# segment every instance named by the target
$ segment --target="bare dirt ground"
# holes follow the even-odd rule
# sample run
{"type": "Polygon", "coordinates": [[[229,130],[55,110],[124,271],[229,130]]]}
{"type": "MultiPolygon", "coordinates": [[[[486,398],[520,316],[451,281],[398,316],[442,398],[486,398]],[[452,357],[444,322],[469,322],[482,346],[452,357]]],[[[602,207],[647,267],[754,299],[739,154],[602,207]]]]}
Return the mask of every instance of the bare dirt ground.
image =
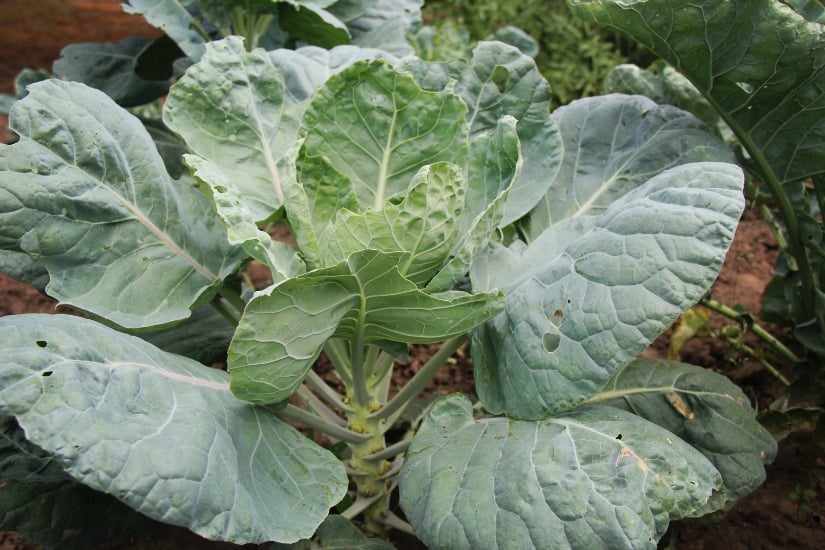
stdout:
{"type": "MultiPolygon", "coordinates": [[[[678,522],[661,544],[684,550],[717,549],[825,549],[825,460],[811,433],[800,432],[781,442],[779,457],[769,469],[766,483],[735,506],[721,521],[696,523],[678,522]],[[800,488],[813,490],[818,494],[803,507],[791,496],[800,488]]],[[[140,18],[123,13],[117,0],[1,0],[0,19],[4,29],[0,39],[0,93],[12,93],[15,75],[24,67],[49,69],[64,45],[72,43],[113,41],[131,34],[154,37],[160,34],[140,18]]],[[[754,213],[749,211],[740,225],[736,239],[712,293],[715,298],[730,306],[740,304],[754,315],[759,311],[759,297],[770,278],[778,250],[770,230],[754,213]]],[[[749,394],[760,409],[766,408],[782,391],[781,385],[756,362],[715,338],[696,338],[681,348],[681,359],[728,375],[749,394]]],[[[27,285],[0,274],[0,316],[32,312],[53,313],[56,302],[27,285]]],[[[231,548],[235,546],[208,542],[180,529],[168,529],[105,548],[231,548]]],[[[472,391],[472,368],[468,359],[458,356],[456,362],[439,374],[430,390],[439,392],[472,391]]],[[[426,359],[429,351],[423,348],[409,365],[399,367],[395,376],[399,383],[409,378],[426,359]]],[[[35,547],[9,533],[0,533],[0,549],[28,550],[35,547]]],[[[665,335],[644,354],[652,356],[664,356],[669,340],[665,335]]],[[[716,328],[733,323],[715,314],[710,324],[716,328]]],[[[420,544],[399,538],[398,548],[418,548],[420,544]]],[[[0,116],[0,140],[4,141],[5,119],[0,116]]],[[[776,364],[787,377],[793,373],[778,360],[776,364]]],[[[759,343],[749,336],[746,341],[760,349],[759,343]]],[[[771,326],[777,335],[783,331],[771,326]]]]}

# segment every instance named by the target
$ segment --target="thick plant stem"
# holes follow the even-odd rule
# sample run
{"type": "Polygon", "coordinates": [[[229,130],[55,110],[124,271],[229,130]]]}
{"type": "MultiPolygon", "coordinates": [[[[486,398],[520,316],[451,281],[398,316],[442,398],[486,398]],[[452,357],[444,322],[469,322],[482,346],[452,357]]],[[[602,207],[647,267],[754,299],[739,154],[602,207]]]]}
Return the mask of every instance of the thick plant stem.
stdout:
{"type": "Polygon", "coordinates": [[[371,415],[370,419],[386,421],[388,425],[392,425],[394,419],[398,417],[414,398],[421,394],[428,383],[432,380],[436,373],[446,362],[449,357],[467,341],[467,335],[460,335],[444,343],[437,353],[433,355],[415,376],[383,407],[371,415]]]}
{"type": "Polygon", "coordinates": [[[240,320],[238,316],[234,314],[227,309],[219,296],[216,296],[211,302],[211,304],[216,311],[228,322],[234,327],[238,325],[240,320]]]}

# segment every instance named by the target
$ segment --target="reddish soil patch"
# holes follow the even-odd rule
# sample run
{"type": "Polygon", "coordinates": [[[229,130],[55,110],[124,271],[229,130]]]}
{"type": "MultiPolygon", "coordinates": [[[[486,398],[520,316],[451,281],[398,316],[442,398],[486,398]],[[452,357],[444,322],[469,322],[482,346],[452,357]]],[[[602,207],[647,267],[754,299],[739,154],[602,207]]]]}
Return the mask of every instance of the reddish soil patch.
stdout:
{"type": "MultiPolygon", "coordinates": [[[[782,442],[777,460],[768,470],[768,481],[751,495],[742,500],[719,522],[678,522],[662,542],[678,549],[762,549],[785,548],[814,549],[825,548],[825,501],[819,496],[825,494],[825,459],[812,433],[797,433],[782,442]],[[790,497],[800,488],[813,490],[818,494],[803,507],[790,497]]],[[[0,20],[4,22],[4,32],[0,34],[0,51],[7,52],[0,60],[0,93],[12,93],[14,76],[24,67],[49,69],[64,45],[72,43],[113,41],[131,34],[153,37],[160,34],[140,18],[122,13],[119,0],[4,0],[0,5],[0,20]]],[[[741,224],[723,270],[712,292],[714,297],[728,306],[739,304],[755,315],[759,310],[759,298],[772,275],[773,265],[778,250],[770,230],[753,212],[748,212],[741,224]]],[[[756,361],[717,339],[696,337],[680,349],[680,359],[727,374],[748,393],[762,410],[783,391],[781,385],[756,361]]],[[[0,274],[0,315],[55,311],[56,302],[28,286],[0,274]]],[[[137,538],[120,545],[110,545],[106,548],[230,548],[235,546],[205,541],[180,529],[171,529],[137,538]]],[[[433,392],[472,391],[472,368],[468,359],[458,352],[453,363],[441,372],[429,389],[433,392]]],[[[393,380],[401,384],[416,372],[433,350],[419,348],[408,365],[399,366],[393,380]]],[[[8,533],[0,533],[0,549],[29,549],[34,547],[8,533]]],[[[667,333],[644,354],[658,357],[666,355],[669,342],[667,333]]],[[[717,328],[736,324],[714,313],[710,319],[710,327],[717,328]]],[[[752,334],[744,334],[745,341],[759,351],[768,352],[752,334]]],[[[399,548],[420,548],[419,543],[400,537],[397,541],[399,548]]],[[[788,365],[776,359],[775,363],[786,376],[791,375],[788,365]]],[[[6,121],[0,118],[0,136],[2,140],[6,121]]],[[[781,328],[769,327],[774,334],[783,335],[781,328]]],[[[265,278],[267,274],[258,272],[254,277],[265,278]]]]}

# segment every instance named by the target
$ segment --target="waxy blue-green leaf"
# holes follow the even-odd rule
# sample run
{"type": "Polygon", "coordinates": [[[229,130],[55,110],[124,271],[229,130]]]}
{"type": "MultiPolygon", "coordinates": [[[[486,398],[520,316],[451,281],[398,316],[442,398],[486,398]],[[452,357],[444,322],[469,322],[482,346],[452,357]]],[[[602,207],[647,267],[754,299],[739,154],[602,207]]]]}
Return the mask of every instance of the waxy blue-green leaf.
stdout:
{"type": "Polygon", "coordinates": [[[141,15],[152,25],[162,30],[178,44],[182,51],[194,61],[198,61],[205,51],[205,38],[196,29],[200,26],[187,9],[190,5],[195,4],[197,0],[124,0],[122,7],[126,13],[141,15]]]}
{"type": "MultiPolygon", "coordinates": [[[[537,68],[533,59],[515,47],[499,42],[482,42],[474,49],[472,58],[458,80],[456,90],[469,107],[468,118],[471,136],[494,131],[502,117],[511,116],[518,120],[517,129],[523,160],[520,177],[515,181],[507,199],[504,216],[500,223],[503,227],[523,217],[544,195],[558,170],[562,152],[562,141],[555,123],[550,119],[549,104],[551,94],[549,85],[537,68]]],[[[471,168],[467,173],[472,187],[475,176],[471,168]]]]}
{"type": "Polygon", "coordinates": [[[583,406],[570,413],[536,423],[499,418],[474,419],[471,403],[463,396],[453,395],[434,405],[409,447],[399,479],[401,507],[421,540],[430,547],[474,550],[506,548],[656,548],[656,541],[665,533],[669,520],[691,516],[705,504],[720,483],[719,474],[704,456],[662,428],[634,415],[608,407],[583,406]]]}
{"type": "Polygon", "coordinates": [[[230,38],[209,43],[202,60],[188,69],[185,75],[172,88],[164,109],[164,122],[183,137],[190,149],[226,172],[236,194],[243,197],[244,205],[257,223],[269,219],[284,203],[284,177],[278,165],[294,144],[301,113],[288,100],[282,72],[273,65],[266,52],[259,49],[247,53],[239,36],[230,38]]]}
{"type": "Polygon", "coordinates": [[[409,253],[382,253],[371,249],[353,253],[347,260],[335,266],[311,271],[260,292],[248,303],[229,349],[228,362],[234,395],[255,403],[273,403],[283,401],[298,388],[328,339],[337,336],[380,346],[383,342],[424,343],[440,342],[466,332],[488,319],[500,310],[504,296],[498,291],[470,294],[459,292],[427,294],[400,273],[409,258],[409,253]]]}
{"type": "MultiPolygon", "coordinates": [[[[406,39],[407,34],[416,31],[421,22],[421,10],[424,0],[377,0],[363,13],[355,19],[348,21],[347,25],[353,38],[353,43],[361,47],[381,49],[400,57],[414,54],[413,48],[406,39]]],[[[351,3],[347,0],[346,4],[351,3]]]]}
{"type": "Polygon", "coordinates": [[[387,252],[408,252],[409,256],[403,265],[399,266],[400,273],[415,284],[421,286],[428,282],[446,261],[454,244],[461,236],[456,222],[464,207],[464,187],[463,170],[456,165],[442,162],[424,167],[415,175],[403,199],[386,203],[381,210],[368,209],[362,213],[346,209],[339,210],[333,222],[327,225],[319,237],[325,265],[332,265],[360,250],[371,249],[387,252]]]}
{"type": "Polygon", "coordinates": [[[309,537],[347,490],[347,477],[340,460],[270,413],[232,397],[227,373],[162,351],[138,338],[119,333],[91,321],[69,316],[27,315],[2,318],[0,325],[7,346],[0,362],[0,414],[14,415],[30,441],[47,451],[69,474],[90,487],[110,494],[147,516],[168,523],[182,525],[207,538],[227,540],[241,544],[271,541],[292,542],[309,537]]]}
{"type": "Polygon", "coordinates": [[[0,505],[0,529],[17,532],[28,541],[43,545],[48,549],[84,550],[106,543],[118,542],[128,536],[154,528],[156,524],[109,495],[91,489],[74,480],[49,454],[26,440],[15,419],[9,416],[1,416],[0,421],[0,505]]]}
{"type": "MultiPolygon", "coordinates": [[[[226,227],[228,241],[232,244],[241,246],[251,257],[257,259],[269,268],[275,282],[305,272],[305,267],[294,248],[282,242],[273,240],[268,233],[259,229],[246,203],[233,186],[233,179],[222,169],[210,161],[194,155],[186,155],[185,159],[197,178],[203,182],[211,197],[218,215],[226,227]]],[[[294,167],[293,154],[287,154],[284,160],[289,164],[278,170],[294,181],[294,167]]]]}
{"type": "Polygon", "coordinates": [[[368,537],[351,521],[343,516],[335,515],[330,515],[320,526],[311,540],[300,541],[291,545],[276,544],[271,546],[271,550],[395,550],[395,546],[383,539],[376,536],[368,537]]]}
{"type": "MultiPolygon", "coordinates": [[[[690,81],[672,67],[659,60],[646,69],[642,69],[635,65],[629,64],[623,64],[616,67],[610,72],[605,80],[604,88],[607,93],[616,93],[645,96],[659,104],[672,105],[689,112],[704,122],[712,129],[716,129],[721,136],[725,124],[721,122],[719,114],[693,85],[690,81]]],[[[725,134],[731,131],[725,128],[725,134]]]]}
{"type": "Polygon", "coordinates": [[[106,94],[80,84],[53,80],[31,85],[28,96],[14,105],[9,125],[22,137],[16,145],[0,146],[0,171],[4,183],[0,195],[0,247],[29,253],[48,269],[51,278],[46,291],[60,301],[131,329],[169,324],[188,317],[192,306],[210,298],[225,278],[237,270],[244,256],[228,244],[222,227],[214,222],[209,201],[199,192],[173,181],[167,173],[162,160],[140,121],[116,105],[106,94]]]}
{"type": "Polygon", "coordinates": [[[601,392],[587,401],[620,408],[636,414],[669,430],[698,450],[711,461],[722,477],[723,485],[708,503],[707,513],[722,509],[725,505],[750,493],[765,480],[764,465],[772,462],[777,452],[777,443],[773,436],[760,425],[746,395],[726,377],[707,369],[665,360],[637,359],[619,372],[601,392]]]}
{"type": "Polygon", "coordinates": [[[0,250],[0,272],[9,276],[19,281],[25,282],[30,284],[40,291],[44,291],[49,281],[49,277],[47,269],[34,258],[23,252],[11,250],[0,250]]]}
{"type": "Polygon", "coordinates": [[[462,165],[464,160],[466,135],[465,115],[466,107],[459,97],[449,92],[429,92],[421,90],[410,75],[397,71],[385,61],[356,62],[328,79],[313,98],[304,115],[303,128],[307,158],[322,157],[349,179],[363,209],[371,207],[378,211],[391,196],[406,191],[412,178],[423,165],[446,161],[462,165]]]}
{"type": "Polygon", "coordinates": [[[473,289],[502,288],[508,297],[505,311],[473,332],[472,348],[477,392],[488,411],[518,418],[539,419],[571,407],[599,391],[616,371],[628,363],[688,308],[701,298],[716,278],[744,207],[742,171],[736,166],[724,163],[691,163],[665,171],[607,206],[600,215],[573,217],[551,227],[528,247],[517,241],[510,249],[498,245],[472,264],[473,289]]]}
{"type": "Polygon", "coordinates": [[[123,107],[131,107],[148,103],[166,94],[170,84],[164,80],[146,80],[138,76],[135,72],[136,59],[152,41],[138,36],[129,36],[117,42],[111,43],[88,43],[67,45],[61,52],[61,57],[54,62],[53,71],[55,75],[65,79],[83,83],[103,91],[123,107]]]}
{"type": "Polygon", "coordinates": [[[660,106],[645,97],[613,94],[575,101],[554,111],[552,117],[559,127],[564,141],[564,154],[561,166],[542,201],[530,213],[527,229],[529,239],[535,239],[548,227],[567,217],[596,215],[601,212],[615,200],[664,170],[687,162],[710,161],[733,162],[733,157],[725,144],[709,132],[705,125],[688,112],[668,106],[660,106]]]}
{"type": "Polygon", "coordinates": [[[571,0],[570,7],[578,17],[603,24],[626,33],[679,70],[710,100],[762,170],[767,170],[766,177],[782,182],[793,182],[825,172],[825,117],[821,114],[825,106],[825,34],[822,24],[809,21],[790,7],[774,0],[735,0],[720,2],[713,0],[630,0],[619,2],[608,0],[571,0]]]}

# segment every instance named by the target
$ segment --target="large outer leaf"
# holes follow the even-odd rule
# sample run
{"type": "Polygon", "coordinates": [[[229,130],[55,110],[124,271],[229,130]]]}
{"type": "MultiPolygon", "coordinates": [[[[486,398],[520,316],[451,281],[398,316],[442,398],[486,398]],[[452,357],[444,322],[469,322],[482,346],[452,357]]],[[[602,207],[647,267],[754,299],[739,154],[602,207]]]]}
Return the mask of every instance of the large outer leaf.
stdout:
{"type": "Polygon", "coordinates": [[[69,474],[90,487],[111,494],[149,517],[168,523],[183,525],[205,537],[243,543],[271,541],[292,542],[310,536],[328,513],[328,508],[342,498],[347,488],[347,476],[339,460],[270,413],[232,397],[226,373],[162,351],[137,338],[118,333],[91,321],[69,316],[27,315],[2,318],[0,326],[7,344],[0,365],[0,414],[14,415],[30,441],[51,453],[69,474]]]}
{"type": "Polygon", "coordinates": [[[703,368],[664,360],[637,359],[619,372],[604,390],[588,401],[617,407],[634,413],[671,431],[704,454],[721,474],[724,486],[711,498],[709,512],[722,508],[726,504],[751,492],[765,480],[764,464],[772,463],[777,451],[777,444],[773,436],[759,424],[747,398],[741,390],[726,377],[703,368]]]}
{"type": "Polygon", "coordinates": [[[527,230],[530,239],[534,239],[549,226],[568,217],[597,214],[605,209],[612,201],[639,186],[656,174],[676,165],[699,161],[734,161],[731,153],[722,141],[709,133],[707,127],[688,112],[668,106],[660,106],[645,97],[614,94],[575,101],[554,111],[552,118],[560,128],[564,143],[564,155],[561,166],[542,201],[531,211],[527,230]]]}
{"type": "Polygon", "coordinates": [[[388,198],[407,189],[412,178],[421,166],[441,161],[463,164],[466,129],[464,119],[467,106],[453,93],[422,91],[409,74],[398,72],[383,60],[356,63],[331,77],[315,95],[305,114],[303,123],[306,131],[305,148],[309,156],[326,157],[334,168],[348,177],[363,209],[370,207],[380,210],[388,198]]]}
{"type": "Polygon", "coordinates": [[[166,94],[170,84],[164,80],[145,80],[134,73],[136,59],[151,42],[145,38],[137,36],[131,36],[114,43],[95,43],[73,44],[65,47],[61,52],[61,56],[53,65],[53,72],[61,78],[81,82],[105,92],[119,104],[125,107],[132,107],[150,102],[166,94]]]}
{"type": "Polygon", "coordinates": [[[210,297],[223,279],[236,270],[244,257],[228,245],[223,228],[215,224],[208,200],[198,192],[171,180],[153,142],[140,123],[101,92],[76,83],[49,81],[30,86],[28,96],[14,105],[9,126],[22,137],[14,146],[0,146],[0,171],[4,180],[0,195],[0,247],[28,252],[49,270],[51,279],[46,292],[65,303],[105,318],[124,327],[137,328],[166,324],[189,317],[190,307],[210,297]]]}
{"type": "Polygon", "coordinates": [[[293,146],[300,120],[300,112],[290,107],[281,71],[274,66],[264,50],[245,51],[241,37],[230,38],[209,43],[202,60],[188,69],[185,75],[172,88],[164,110],[164,121],[185,140],[194,153],[209,160],[218,169],[227,173],[222,180],[230,182],[255,221],[265,221],[283,205],[284,196],[282,176],[277,164],[293,146]]]}
{"type": "Polygon", "coordinates": [[[633,415],[607,407],[587,406],[562,416],[539,422],[516,421],[503,418],[474,420],[471,404],[465,397],[453,395],[434,406],[413,440],[400,475],[400,504],[420,539],[430,547],[451,549],[594,548],[654,548],[670,520],[691,515],[704,505],[719,482],[718,473],[700,453],[659,427],[633,415]]]}
{"type": "Polygon", "coordinates": [[[825,39],[822,25],[809,22],[789,7],[774,0],[741,0],[720,2],[716,0],[570,0],[569,4],[576,15],[623,31],[663,58],[685,75],[708,97],[752,155],[759,150],[759,170],[769,170],[781,182],[794,181],[825,172],[825,117],[821,116],[825,103],[825,39]]]}
{"type": "Polygon", "coordinates": [[[519,418],[537,419],[568,408],[597,392],[616,370],[624,366],[704,294],[717,275],[744,206],[741,169],[733,165],[721,163],[693,163],[666,171],[614,202],[600,216],[576,217],[551,227],[527,248],[515,246],[508,249],[498,247],[472,265],[473,288],[502,288],[507,295],[507,310],[473,332],[472,349],[478,394],[488,410],[519,418]]]}
{"type": "Polygon", "coordinates": [[[0,420],[0,529],[19,532],[26,540],[46,545],[46,548],[83,550],[105,542],[112,542],[123,536],[154,527],[153,522],[109,495],[92,490],[71,478],[51,456],[26,440],[14,417],[2,416],[0,420]]]}
{"type": "Polygon", "coordinates": [[[195,2],[195,0],[125,0],[122,5],[124,10],[128,13],[141,15],[151,24],[161,29],[176,42],[183,52],[196,62],[203,54],[205,50],[204,38],[196,31],[197,23],[187,8],[195,2]]]}
{"type": "Polygon", "coordinates": [[[259,293],[248,303],[229,350],[228,362],[234,395],[254,403],[274,403],[286,399],[301,383],[327,340],[334,335],[354,339],[358,333],[363,343],[380,345],[384,342],[423,343],[439,342],[470,330],[496,313],[502,305],[503,295],[498,291],[475,294],[456,292],[430,295],[420,290],[399,272],[409,257],[408,253],[385,254],[371,249],[352,254],[347,260],[335,266],[308,272],[259,293]]]}

